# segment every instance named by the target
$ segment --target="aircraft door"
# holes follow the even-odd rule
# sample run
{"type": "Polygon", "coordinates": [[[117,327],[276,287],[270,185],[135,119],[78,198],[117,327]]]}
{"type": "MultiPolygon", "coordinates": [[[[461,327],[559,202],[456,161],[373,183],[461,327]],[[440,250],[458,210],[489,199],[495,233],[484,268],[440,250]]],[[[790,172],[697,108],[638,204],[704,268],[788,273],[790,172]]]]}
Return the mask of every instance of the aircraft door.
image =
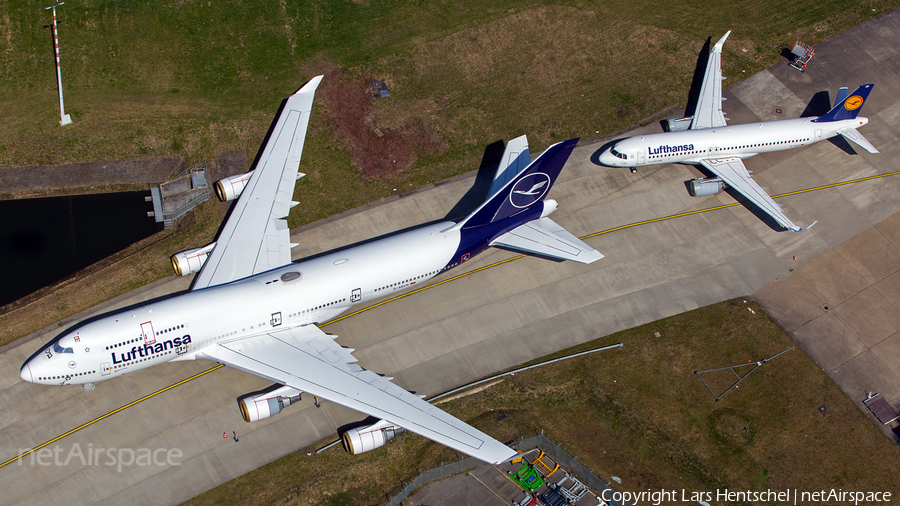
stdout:
{"type": "Polygon", "coordinates": [[[645,150],[638,150],[638,156],[636,165],[644,165],[646,162],[645,150]]]}
{"type": "Polygon", "coordinates": [[[822,130],[820,129],[815,129],[813,141],[818,141],[822,139],[822,130]]]}
{"type": "Polygon", "coordinates": [[[718,157],[720,152],[720,147],[710,147],[709,150],[709,157],[712,158],[718,157]]]}
{"type": "Polygon", "coordinates": [[[141,323],[141,333],[145,344],[155,344],[156,342],[155,334],[152,325],[150,321],[141,323]]]}
{"type": "Polygon", "coordinates": [[[106,362],[100,364],[101,374],[103,376],[110,375],[111,371],[110,363],[106,362]]]}

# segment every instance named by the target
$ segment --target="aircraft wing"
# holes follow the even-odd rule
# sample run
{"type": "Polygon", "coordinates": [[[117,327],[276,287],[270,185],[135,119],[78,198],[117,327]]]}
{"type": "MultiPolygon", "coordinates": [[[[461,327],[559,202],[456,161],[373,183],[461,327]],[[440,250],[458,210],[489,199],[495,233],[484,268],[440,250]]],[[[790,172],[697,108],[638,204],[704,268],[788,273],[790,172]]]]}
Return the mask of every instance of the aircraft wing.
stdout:
{"type": "Polygon", "coordinates": [[[793,223],[782,211],[782,207],[773,200],[752,178],[740,158],[732,157],[732,158],[700,160],[700,164],[712,172],[729,186],[740,193],[778,222],[782,226],[790,230],[797,232],[804,230],[793,223]]]}
{"type": "Polygon", "coordinates": [[[292,199],[315,90],[323,77],[318,75],[286,100],[252,173],[251,177],[238,199],[217,239],[216,244],[193,283],[192,291],[223,284],[282,266],[290,263],[290,232],[285,218],[293,204],[292,199]]]}
{"type": "Polygon", "coordinates": [[[604,255],[586,244],[547,217],[536,220],[530,221],[502,235],[490,243],[491,246],[497,246],[562,260],[570,260],[585,264],[601,259],[604,255]]]}
{"type": "Polygon", "coordinates": [[[726,126],[726,119],[722,110],[722,89],[721,56],[722,46],[731,32],[729,30],[715,45],[711,50],[698,101],[694,114],[690,129],[699,129],[721,127],[726,126]]]}
{"type": "Polygon", "coordinates": [[[490,463],[500,463],[513,457],[517,453],[496,440],[428,403],[416,395],[392,383],[390,379],[364,369],[353,363],[357,360],[351,355],[352,349],[343,348],[334,341],[334,336],[327,335],[313,324],[275,332],[227,341],[203,350],[198,357],[218,362],[294,388],[385,420],[464,453],[490,463]]]}

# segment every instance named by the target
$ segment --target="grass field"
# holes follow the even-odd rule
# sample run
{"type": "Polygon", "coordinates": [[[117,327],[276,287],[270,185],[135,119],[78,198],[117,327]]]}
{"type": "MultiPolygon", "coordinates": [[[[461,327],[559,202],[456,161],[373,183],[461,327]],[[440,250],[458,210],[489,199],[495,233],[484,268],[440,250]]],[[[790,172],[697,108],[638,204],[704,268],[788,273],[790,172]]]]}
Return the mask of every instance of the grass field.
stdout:
{"type": "MultiPolygon", "coordinates": [[[[735,365],[768,358],[793,346],[793,342],[754,304],[739,299],[706,307],[612,335],[553,356],[622,341],[623,347],[517,374],[482,392],[441,404],[442,408],[503,441],[542,431],[602,477],[618,476],[623,480],[619,490],[675,489],[688,491],[795,489],[806,491],[833,489],[900,492],[893,470],[900,468],[900,453],[801,349],[796,349],[766,363],[717,403],[692,371],[735,365]],[[824,416],[816,409],[823,404],[828,408],[824,416]],[[497,422],[499,413],[508,415],[497,422]]],[[[309,459],[306,448],[210,491],[185,504],[192,505],[221,504],[378,505],[421,469],[459,458],[453,451],[414,435],[404,434],[387,446],[356,457],[335,448],[309,459]]],[[[719,394],[733,383],[733,374],[725,370],[721,376],[707,376],[719,394]]]]}

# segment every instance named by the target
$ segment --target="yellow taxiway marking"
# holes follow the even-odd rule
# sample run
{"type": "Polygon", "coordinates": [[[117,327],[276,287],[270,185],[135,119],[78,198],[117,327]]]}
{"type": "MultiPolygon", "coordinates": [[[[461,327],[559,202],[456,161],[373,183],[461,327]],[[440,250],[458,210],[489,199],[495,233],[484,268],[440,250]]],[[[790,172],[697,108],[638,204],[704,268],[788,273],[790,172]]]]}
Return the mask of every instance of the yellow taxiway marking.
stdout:
{"type": "MultiPolygon", "coordinates": [[[[45,447],[67,436],[123,410],[178,386],[225,366],[221,364],[138,399],[86,423],[68,431],[16,457],[0,464],[1,468],[35,451],[45,447]]],[[[386,304],[473,274],[526,257],[527,255],[522,254],[481,267],[385,300],[339,317],[322,324],[318,327],[324,327],[361,313],[368,311],[386,304]]],[[[624,225],[581,237],[582,240],[633,227],[716,210],[742,205],[746,201],[738,201],[733,203],[642,221],[624,225]]],[[[778,198],[847,185],[900,174],[900,170],[892,173],[881,174],[790,192],[773,196],[772,198],[778,198]]]]}
{"type": "Polygon", "coordinates": [[[65,437],[89,426],[125,409],[164,392],[225,366],[221,364],[190,377],[133,401],[88,422],[83,424],[60,435],[40,445],[21,454],[15,458],[6,461],[0,464],[1,468],[25,456],[49,445],[65,437]]]}

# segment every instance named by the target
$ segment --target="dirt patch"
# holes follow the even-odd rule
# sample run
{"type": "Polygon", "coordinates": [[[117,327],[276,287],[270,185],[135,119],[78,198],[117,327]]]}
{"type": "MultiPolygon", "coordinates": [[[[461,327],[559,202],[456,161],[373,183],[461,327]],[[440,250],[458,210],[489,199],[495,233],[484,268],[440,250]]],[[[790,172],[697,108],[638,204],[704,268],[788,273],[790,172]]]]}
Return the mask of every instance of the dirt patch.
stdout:
{"type": "Polygon", "coordinates": [[[242,149],[233,149],[229,150],[220,150],[215,154],[213,163],[209,167],[209,173],[210,183],[213,183],[223,178],[247,172],[251,161],[248,157],[247,151],[242,149]]]}
{"type": "Polygon", "coordinates": [[[178,172],[184,169],[185,161],[183,157],[155,157],[148,158],[36,166],[4,168],[0,170],[0,192],[14,196],[21,193],[36,194],[62,188],[87,187],[116,184],[151,183],[165,181],[178,172]]]}
{"type": "Polygon", "coordinates": [[[318,91],[335,134],[350,152],[351,161],[357,168],[361,177],[367,180],[390,178],[414,165],[417,155],[425,156],[445,151],[448,146],[447,141],[428,124],[420,119],[413,118],[409,124],[392,127],[378,123],[374,115],[375,106],[369,86],[370,78],[346,79],[344,71],[333,67],[326,75],[318,91]]]}

